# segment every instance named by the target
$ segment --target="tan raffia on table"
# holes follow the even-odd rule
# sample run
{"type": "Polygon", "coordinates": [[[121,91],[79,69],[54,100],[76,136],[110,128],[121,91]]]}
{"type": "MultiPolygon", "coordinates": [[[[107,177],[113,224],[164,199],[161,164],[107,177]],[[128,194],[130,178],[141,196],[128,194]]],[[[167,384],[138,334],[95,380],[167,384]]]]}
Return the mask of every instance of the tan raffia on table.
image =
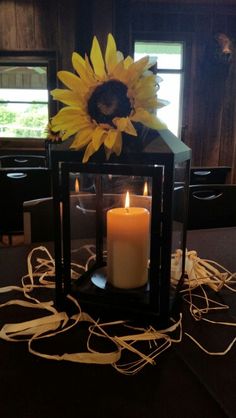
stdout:
{"type": "MultiPolygon", "coordinates": [[[[177,321],[172,320],[173,325],[163,330],[156,330],[152,325],[146,329],[133,326],[123,321],[118,321],[102,323],[98,320],[94,320],[91,316],[81,310],[78,300],[68,294],[68,298],[75,304],[78,312],[70,317],[64,312],[58,312],[53,301],[42,302],[31,295],[33,290],[39,288],[53,289],[56,285],[52,279],[55,273],[55,262],[48,250],[44,247],[40,246],[30,252],[27,259],[28,274],[22,278],[22,286],[7,286],[0,289],[0,293],[15,291],[23,292],[26,300],[18,299],[10,300],[0,305],[1,308],[11,305],[16,305],[27,308],[44,310],[48,311],[47,315],[30,321],[12,324],[5,324],[0,331],[0,338],[10,341],[28,341],[29,352],[42,358],[60,361],[63,360],[82,363],[109,364],[121,373],[129,375],[137,373],[147,364],[155,365],[158,356],[170,347],[174,343],[179,343],[182,339],[182,314],[177,321]],[[49,354],[39,352],[33,348],[33,342],[38,339],[49,338],[66,331],[84,321],[88,322],[89,336],[87,342],[87,351],[79,353],[49,354]],[[94,336],[110,340],[114,345],[114,350],[106,353],[101,353],[92,348],[91,340],[94,336]],[[130,362],[123,362],[122,357],[123,353],[129,351],[138,359],[130,362]],[[124,328],[124,335],[118,336],[111,334],[111,329],[118,325],[124,328]],[[32,256],[40,251],[45,253],[48,258],[42,257],[36,257],[37,264],[33,267],[32,256]],[[141,342],[148,345],[142,350],[136,345],[141,342]]],[[[232,292],[236,291],[234,287],[236,280],[235,274],[233,274],[217,263],[210,260],[203,260],[198,257],[196,251],[187,251],[186,256],[186,276],[182,292],[184,301],[189,304],[190,312],[195,320],[203,320],[209,323],[227,326],[236,326],[235,323],[222,322],[210,320],[204,316],[211,311],[229,309],[228,305],[222,304],[207,297],[206,286],[218,293],[224,286],[232,292]],[[200,308],[192,299],[204,301],[205,305],[200,308]],[[202,295],[192,293],[196,288],[201,289],[202,295]]],[[[78,278],[81,272],[86,271],[90,262],[95,258],[93,246],[83,246],[88,253],[87,265],[71,264],[71,278],[78,278]]],[[[211,352],[207,350],[189,333],[185,333],[197,346],[210,355],[225,355],[234,345],[236,337],[223,352],[211,352]]],[[[176,272],[180,271],[182,255],[179,249],[172,257],[172,267],[176,272]]],[[[176,286],[178,282],[177,275],[173,274],[172,285],[176,286]]]]}
{"type": "MultiPolygon", "coordinates": [[[[219,321],[215,321],[204,317],[209,313],[215,311],[226,310],[230,309],[228,305],[218,302],[209,298],[206,290],[203,286],[209,287],[216,292],[218,292],[224,287],[233,292],[236,292],[236,289],[232,286],[236,284],[236,273],[232,273],[215,261],[200,259],[197,255],[196,251],[188,251],[186,259],[186,273],[185,286],[181,291],[184,301],[189,304],[189,310],[193,318],[197,321],[204,321],[211,324],[227,326],[232,327],[236,327],[236,322],[219,321]],[[199,307],[195,302],[194,304],[193,299],[197,299],[205,302],[205,306],[199,307]],[[202,295],[197,294],[192,291],[197,288],[202,291],[202,295]]],[[[227,354],[236,342],[236,336],[231,342],[223,351],[210,351],[203,347],[193,336],[186,332],[183,333],[190,338],[201,350],[210,355],[221,356],[227,354]]],[[[174,257],[179,259],[181,262],[181,253],[178,252],[174,257]]]]}

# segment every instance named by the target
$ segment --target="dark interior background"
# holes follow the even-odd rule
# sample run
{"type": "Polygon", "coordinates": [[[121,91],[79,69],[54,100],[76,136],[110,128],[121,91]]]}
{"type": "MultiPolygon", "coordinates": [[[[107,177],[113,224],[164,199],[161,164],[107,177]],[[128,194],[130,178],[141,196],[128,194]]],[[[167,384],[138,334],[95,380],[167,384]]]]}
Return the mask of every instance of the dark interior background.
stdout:
{"type": "MultiPolygon", "coordinates": [[[[63,69],[71,70],[71,52],[89,53],[93,36],[97,36],[103,48],[106,42],[107,33],[112,32],[115,36],[118,48],[125,54],[132,54],[134,37],[139,37],[148,40],[184,40],[187,46],[185,84],[183,105],[182,140],[192,148],[192,166],[211,166],[226,165],[232,167],[229,182],[236,183],[236,126],[235,121],[236,105],[236,61],[235,56],[236,34],[236,0],[200,1],[193,3],[188,0],[168,1],[144,0],[3,0],[0,3],[0,52],[22,51],[43,52],[50,51],[54,53],[56,58],[56,70],[63,69]],[[212,60],[215,46],[214,37],[219,31],[226,34],[233,40],[233,54],[229,65],[224,66],[212,60]]],[[[37,140],[13,140],[0,138],[0,153],[13,149],[38,151],[44,147],[43,141],[37,140]]]]}

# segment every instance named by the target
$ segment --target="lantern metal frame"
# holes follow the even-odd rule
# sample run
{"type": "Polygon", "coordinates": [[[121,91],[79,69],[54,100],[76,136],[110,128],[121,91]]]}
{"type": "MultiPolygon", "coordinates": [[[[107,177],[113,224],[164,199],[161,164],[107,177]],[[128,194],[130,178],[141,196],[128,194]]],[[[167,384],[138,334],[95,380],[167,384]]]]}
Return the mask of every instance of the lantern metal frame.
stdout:
{"type": "MultiPolygon", "coordinates": [[[[173,199],[174,177],[175,164],[184,162],[185,166],[184,182],[180,183],[184,189],[184,207],[182,237],[182,249],[185,254],[186,240],[186,229],[189,177],[191,152],[189,148],[174,136],[169,134],[165,137],[161,136],[159,143],[160,149],[153,152],[152,145],[143,153],[132,153],[110,162],[102,161],[89,162],[85,164],[81,162],[81,152],[62,150],[57,148],[51,151],[51,161],[53,185],[54,218],[55,226],[55,266],[56,288],[56,304],[63,309],[67,309],[67,295],[71,294],[77,298],[83,309],[94,311],[100,316],[123,319],[137,319],[142,322],[154,322],[160,326],[167,325],[176,300],[177,290],[171,289],[170,281],[172,241],[173,199]],[[116,289],[96,289],[91,280],[94,273],[105,266],[102,214],[102,206],[103,192],[101,179],[103,175],[139,176],[151,178],[152,184],[151,209],[150,247],[149,276],[148,285],[143,289],[120,290],[116,289]],[[78,281],[71,280],[71,242],[70,219],[70,198],[69,175],[74,172],[93,174],[96,178],[96,260],[92,267],[81,276],[78,281]],[[60,212],[63,207],[61,220],[60,212]],[[173,146],[173,137],[175,141],[173,146]]],[[[185,257],[182,257],[182,271],[180,284],[184,276],[184,265],[185,257]]]]}

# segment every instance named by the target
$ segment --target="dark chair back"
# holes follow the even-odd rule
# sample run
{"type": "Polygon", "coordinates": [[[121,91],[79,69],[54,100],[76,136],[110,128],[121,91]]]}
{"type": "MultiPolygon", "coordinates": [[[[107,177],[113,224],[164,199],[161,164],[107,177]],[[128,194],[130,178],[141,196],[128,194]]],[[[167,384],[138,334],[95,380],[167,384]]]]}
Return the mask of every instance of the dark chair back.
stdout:
{"type": "Polygon", "coordinates": [[[47,198],[42,198],[33,200],[25,201],[23,204],[23,210],[24,232],[24,242],[27,244],[34,242],[42,242],[53,241],[54,233],[53,201],[51,196],[47,198]]]}
{"type": "Polygon", "coordinates": [[[13,168],[24,167],[46,167],[47,165],[46,157],[44,156],[38,155],[18,154],[20,155],[14,154],[10,155],[4,155],[0,156],[0,167],[5,168],[10,168],[15,167],[13,168]]]}
{"type": "Polygon", "coordinates": [[[1,198],[0,211],[0,235],[12,235],[23,232],[23,201],[49,196],[51,195],[51,176],[50,171],[46,168],[22,168],[18,169],[14,168],[8,169],[4,168],[0,168],[0,194],[1,198]]]}
{"type": "Polygon", "coordinates": [[[231,169],[231,167],[225,166],[220,166],[216,167],[192,167],[190,170],[190,184],[225,184],[227,179],[227,176],[231,169]]]}
{"type": "Polygon", "coordinates": [[[212,183],[207,185],[190,185],[189,190],[189,204],[188,225],[188,229],[215,228],[236,226],[236,185],[220,184],[216,185],[212,183]]]}
{"type": "MultiPolygon", "coordinates": [[[[54,230],[53,201],[52,196],[48,198],[43,198],[27,201],[24,202],[24,239],[25,243],[54,241],[54,230]]],[[[71,239],[95,238],[95,227],[96,221],[95,206],[95,195],[80,194],[70,195],[70,208],[71,230],[71,239]],[[89,206],[87,205],[89,200],[89,206]]]]}

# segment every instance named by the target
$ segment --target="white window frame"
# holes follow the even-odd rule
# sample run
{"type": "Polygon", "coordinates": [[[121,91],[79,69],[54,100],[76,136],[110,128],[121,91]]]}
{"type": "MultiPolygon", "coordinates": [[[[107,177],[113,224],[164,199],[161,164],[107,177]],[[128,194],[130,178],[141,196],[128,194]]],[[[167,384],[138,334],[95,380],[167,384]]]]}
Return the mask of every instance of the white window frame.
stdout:
{"type": "MultiPolygon", "coordinates": [[[[175,36],[171,36],[171,34],[160,34],[156,33],[156,34],[141,32],[135,32],[132,37],[133,51],[133,57],[134,55],[135,42],[150,43],[155,43],[182,44],[183,51],[182,58],[182,65],[180,69],[170,69],[160,68],[162,69],[157,68],[157,75],[168,74],[180,74],[181,78],[180,85],[179,105],[178,124],[178,129],[177,136],[182,139],[183,126],[185,126],[184,119],[184,100],[186,85],[185,81],[186,79],[186,73],[187,69],[186,60],[186,53],[188,45],[188,39],[179,38],[175,36]]],[[[163,97],[161,97],[161,94],[157,94],[160,99],[166,99],[163,97]]]]}
{"type": "MultiPolygon", "coordinates": [[[[47,83],[48,99],[47,103],[48,107],[48,119],[54,115],[57,111],[57,104],[53,100],[50,94],[51,90],[56,87],[56,66],[57,60],[55,51],[0,51],[0,66],[17,67],[23,66],[40,67],[46,67],[47,71],[47,83]]],[[[9,136],[4,136],[4,133],[0,133],[0,138],[3,140],[10,140],[19,141],[23,139],[28,141],[32,139],[32,137],[25,136],[21,137],[13,136],[9,138],[9,136]]],[[[38,137],[34,137],[33,140],[42,140],[43,138],[38,137]]],[[[18,100],[15,102],[23,103],[25,100],[18,100]]],[[[0,96],[1,94],[1,87],[0,89],[0,96]]]]}

